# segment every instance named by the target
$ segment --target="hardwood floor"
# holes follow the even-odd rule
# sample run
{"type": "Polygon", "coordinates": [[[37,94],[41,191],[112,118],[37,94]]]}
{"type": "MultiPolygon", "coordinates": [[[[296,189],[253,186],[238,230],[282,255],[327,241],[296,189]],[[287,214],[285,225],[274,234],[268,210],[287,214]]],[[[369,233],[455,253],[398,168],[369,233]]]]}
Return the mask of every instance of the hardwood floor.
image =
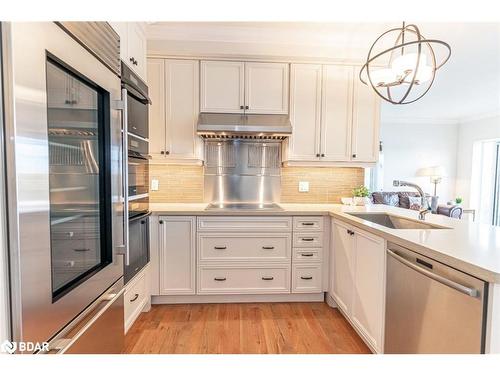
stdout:
{"type": "Polygon", "coordinates": [[[367,347],[340,313],[323,302],[319,303],[267,303],[168,305],[153,305],[150,312],[142,314],[128,332],[125,341],[125,353],[202,354],[274,354],[285,353],[289,354],[352,353],[371,353],[367,347]]]}

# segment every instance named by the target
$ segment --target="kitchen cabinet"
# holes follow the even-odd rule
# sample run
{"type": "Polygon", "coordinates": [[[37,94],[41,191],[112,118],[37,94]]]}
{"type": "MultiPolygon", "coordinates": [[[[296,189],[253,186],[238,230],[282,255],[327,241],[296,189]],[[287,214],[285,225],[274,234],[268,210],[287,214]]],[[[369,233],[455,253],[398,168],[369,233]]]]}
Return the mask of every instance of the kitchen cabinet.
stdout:
{"type": "Polygon", "coordinates": [[[291,64],[290,93],[290,118],[293,130],[292,136],[285,145],[284,154],[284,160],[290,164],[319,165],[329,163],[343,163],[347,162],[372,163],[378,161],[379,125],[379,114],[380,102],[376,94],[358,79],[358,67],[341,65],[291,64]]]}
{"type": "Polygon", "coordinates": [[[200,106],[202,112],[230,113],[265,114],[288,114],[288,64],[281,63],[242,62],[226,61],[201,61],[200,106]]]}
{"type": "Polygon", "coordinates": [[[146,71],[146,42],[145,29],[143,24],[138,22],[110,22],[110,24],[120,37],[120,57],[124,63],[128,66],[142,78],[145,82],[147,78],[146,71]]]}
{"type": "Polygon", "coordinates": [[[352,128],[352,141],[351,145],[352,155],[352,160],[360,162],[375,162],[378,160],[379,148],[379,130],[380,108],[380,98],[374,93],[372,88],[362,83],[359,78],[359,69],[355,67],[354,76],[353,95],[352,128]]]}
{"type": "Polygon", "coordinates": [[[142,311],[149,310],[150,304],[149,281],[149,265],[146,265],[138,274],[125,285],[124,300],[124,312],[125,334],[129,330],[142,311]]]}
{"type": "Polygon", "coordinates": [[[196,131],[199,109],[199,62],[195,60],[181,60],[148,58],[148,82],[152,104],[149,111],[150,151],[154,161],[169,163],[187,164],[192,163],[197,164],[203,159],[201,138],[197,136],[196,131]]]}
{"type": "Polygon", "coordinates": [[[192,295],[196,293],[195,280],[196,248],[195,244],[196,230],[196,218],[188,216],[160,216],[158,221],[159,229],[158,233],[159,237],[159,291],[160,295],[192,295]]]}
{"type": "Polygon", "coordinates": [[[375,352],[383,352],[383,337],[385,294],[385,243],[383,239],[344,223],[336,221],[332,227],[333,242],[333,263],[331,293],[339,307],[364,339],[375,352]]]}
{"type": "Polygon", "coordinates": [[[318,160],[321,125],[321,93],[322,71],[321,65],[303,64],[291,64],[291,71],[290,94],[290,119],[292,126],[292,134],[288,141],[289,145],[288,156],[288,160],[303,161],[314,161],[318,160]]]}

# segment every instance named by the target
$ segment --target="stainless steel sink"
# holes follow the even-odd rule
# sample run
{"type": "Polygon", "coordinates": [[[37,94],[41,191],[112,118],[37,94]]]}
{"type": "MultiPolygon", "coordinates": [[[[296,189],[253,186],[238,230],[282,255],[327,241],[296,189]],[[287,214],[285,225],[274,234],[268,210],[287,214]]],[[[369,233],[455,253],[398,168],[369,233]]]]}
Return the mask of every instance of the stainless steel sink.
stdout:
{"type": "Polygon", "coordinates": [[[393,229],[450,229],[450,228],[429,223],[421,221],[414,220],[406,218],[385,213],[346,213],[352,216],[368,221],[393,229]]]}

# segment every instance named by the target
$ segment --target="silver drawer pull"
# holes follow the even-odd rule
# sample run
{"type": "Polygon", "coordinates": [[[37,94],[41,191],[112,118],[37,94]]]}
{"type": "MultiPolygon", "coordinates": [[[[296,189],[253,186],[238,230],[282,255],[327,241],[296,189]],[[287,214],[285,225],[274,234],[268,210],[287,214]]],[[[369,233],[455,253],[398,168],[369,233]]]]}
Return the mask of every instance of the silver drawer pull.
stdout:
{"type": "Polygon", "coordinates": [[[267,281],[275,280],[274,279],[274,277],[262,277],[262,280],[267,281]]]}
{"type": "Polygon", "coordinates": [[[221,278],[219,277],[214,278],[215,281],[226,281],[226,278],[225,277],[221,278]]]}
{"type": "Polygon", "coordinates": [[[306,257],[311,257],[315,255],[312,253],[302,253],[301,256],[306,257]]]}
{"type": "Polygon", "coordinates": [[[219,250],[224,250],[228,248],[225,246],[215,246],[214,249],[219,250]]]}
{"type": "Polygon", "coordinates": [[[76,248],[74,249],[73,250],[73,251],[78,252],[87,252],[91,250],[88,248],[76,248]]]}
{"type": "Polygon", "coordinates": [[[314,238],[303,238],[300,240],[309,242],[314,241],[314,238]]]}
{"type": "Polygon", "coordinates": [[[305,226],[312,226],[315,224],[312,222],[303,222],[302,225],[305,226]]]}
{"type": "Polygon", "coordinates": [[[306,276],[308,277],[301,276],[301,279],[304,280],[311,280],[314,278],[311,276],[306,276]]]}
{"type": "Polygon", "coordinates": [[[133,302],[137,300],[139,296],[140,295],[136,293],[132,299],[130,299],[130,302],[133,302]]]}
{"type": "Polygon", "coordinates": [[[263,246],[262,249],[267,250],[272,250],[276,247],[272,246],[263,246]]]}

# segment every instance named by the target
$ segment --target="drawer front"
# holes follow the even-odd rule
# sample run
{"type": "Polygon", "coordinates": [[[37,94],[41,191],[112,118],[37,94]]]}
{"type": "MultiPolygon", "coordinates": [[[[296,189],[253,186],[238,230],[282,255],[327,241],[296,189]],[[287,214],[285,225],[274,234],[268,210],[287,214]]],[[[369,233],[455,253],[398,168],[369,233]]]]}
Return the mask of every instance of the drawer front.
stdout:
{"type": "Polygon", "coordinates": [[[318,248],[323,247],[323,232],[310,232],[302,233],[304,232],[293,233],[293,246],[295,247],[318,248]]]}
{"type": "Polygon", "coordinates": [[[273,267],[249,266],[226,266],[200,266],[198,274],[199,276],[199,283],[198,294],[269,294],[290,293],[290,266],[286,265],[273,267]]]}
{"type": "Polygon", "coordinates": [[[126,286],[126,290],[124,296],[124,305],[125,323],[125,327],[128,329],[135,319],[140,312],[144,304],[148,297],[148,291],[146,279],[146,272],[142,272],[126,286]]]}
{"type": "Polygon", "coordinates": [[[312,264],[310,265],[294,265],[292,273],[292,293],[317,293],[322,292],[322,264],[312,264]]]}
{"type": "Polygon", "coordinates": [[[208,217],[198,217],[198,231],[201,232],[282,232],[280,233],[291,232],[292,228],[292,218],[284,216],[231,216],[213,216],[208,217]]]}
{"type": "Polygon", "coordinates": [[[299,262],[303,263],[316,262],[321,261],[323,257],[323,249],[321,248],[294,248],[293,251],[293,262],[299,262]]]}
{"type": "Polygon", "coordinates": [[[260,234],[250,235],[246,233],[231,233],[219,234],[205,233],[198,235],[199,262],[208,261],[278,261],[282,262],[291,259],[291,234],[260,234]]]}
{"type": "Polygon", "coordinates": [[[322,216],[318,217],[293,217],[293,230],[302,232],[313,231],[323,231],[324,225],[324,220],[322,216]]]}

